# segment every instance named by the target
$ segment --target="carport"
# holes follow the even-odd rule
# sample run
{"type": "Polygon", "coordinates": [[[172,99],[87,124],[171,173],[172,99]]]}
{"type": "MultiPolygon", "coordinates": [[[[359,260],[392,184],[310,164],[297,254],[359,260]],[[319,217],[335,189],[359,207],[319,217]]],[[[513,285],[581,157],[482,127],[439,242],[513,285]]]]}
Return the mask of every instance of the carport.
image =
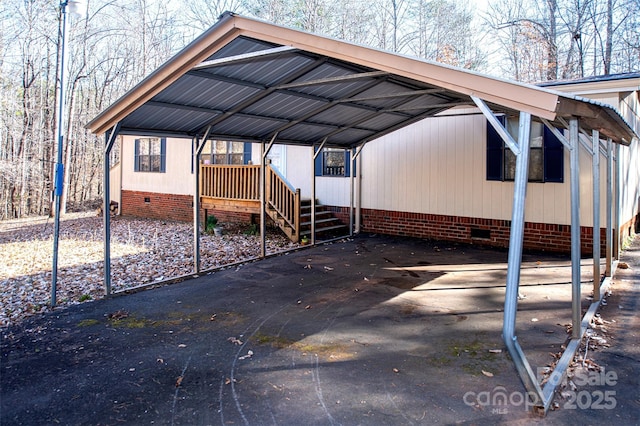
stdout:
{"type": "MultiPolygon", "coordinates": [[[[504,309],[503,338],[529,396],[536,407],[545,412],[549,409],[554,391],[579,345],[590,319],[601,300],[602,286],[606,286],[614,268],[618,244],[614,196],[617,192],[616,152],[636,136],[616,110],[609,106],[531,86],[485,76],[465,70],[338,41],[231,14],[226,12],[215,25],[90,122],[87,126],[94,134],[106,134],[104,166],[105,289],[110,294],[109,154],[118,135],[172,136],[192,139],[194,144],[194,165],[199,164],[199,156],[208,138],[261,143],[263,178],[265,158],[274,143],[310,146],[316,156],[324,146],[351,150],[352,167],[366,143],[390,132],[458,106],[477,106],[516,156],[516,172],[504,309]],[[572,340],[558,364],[553,378],[541,388],[518,342],[515,327],[523,248],[524,206],[528,177],[530,125],[533,118],[551,128],[570,153],[572,269],[572,340]],[[584,148],[593,157],[594,209],[594,229],[600,230],[600,159],[607,161],[606,256],[605,279],[601,280],[599,232],[593,232],[593,261],[594,303],[585,317],[581,317],[580,294],[580,229],[578,152],[584,148]],[[496,118],[497,113],[520,116],[518,141],[514,140],[496,118]]],[[[194,167],[194,274],[200,273],[198,167],[194,167]]],[[[356,231],[354,224],[359,208],[354,199],[356,180],[351,176],[351,234],[356,231]]],[[[264,257],[265,214],[262,201],[261,230],[264,257]]],[[[260,198],[264,200],[264,177],[260,198]]],[[[313,177],[313,164],[308,165],[313,177]]],[[[312,200],[316,192],[312,184],[312,200]]]]}

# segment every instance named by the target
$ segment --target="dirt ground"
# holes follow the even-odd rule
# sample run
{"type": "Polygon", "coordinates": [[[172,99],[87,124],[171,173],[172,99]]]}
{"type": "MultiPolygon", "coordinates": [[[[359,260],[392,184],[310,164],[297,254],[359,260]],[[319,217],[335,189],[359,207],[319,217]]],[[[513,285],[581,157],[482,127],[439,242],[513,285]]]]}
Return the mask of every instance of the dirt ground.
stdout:
{"type": "MultiPolygon", "coordinates": [[[[525,392],[501,339],[507,252],[421,240],[364,235],[352,239],[315,247],[235,267],[176,284],[59,309],[2,330],[0,424],[28,424],[185,424],[314,424],[639,424],[638,374],[640,370],[637,333],[628,327],[637,323],[637,274],[634,266],[623,272],[603,315],[609,328],[598,332],[610,342],[599,346],[592,342],[588,359],[617,374],[617,381],[583,385],[556,399],[558,408],[543,419],[531,416],[521,399],[525,392]],[[584,400],[608,391],[616,404],[599,407],[584,400]],[[497,393],[506,393],[507,403],[496,403],[497,393]]],[[[570,269],[565,259],[540,255],[525,255],[517,328],[518,338],[534,370],[552,363],[566,341],[570,316],[570,269]]],[[[584,306],[588,305],[590,267],[584,266],[584,306]]]]}

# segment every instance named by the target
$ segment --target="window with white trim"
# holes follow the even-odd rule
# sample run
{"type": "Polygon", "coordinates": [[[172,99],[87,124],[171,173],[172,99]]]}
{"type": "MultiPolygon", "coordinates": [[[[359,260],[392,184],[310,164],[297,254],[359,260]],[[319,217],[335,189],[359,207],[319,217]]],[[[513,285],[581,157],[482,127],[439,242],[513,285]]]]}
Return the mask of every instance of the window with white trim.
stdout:
{"type": "Polygon", "coordinates": [[[228,141],[211,140],[206,143],[201,155],[201,162],[205,164],[238,165],[248,164],[251,159],[251,143],[228,141]]]}
{"type": "Polygon", "coordinates": [[[350,150],[335,148],[323,148],[322,152],[316,157],[315,164],[315,175],[317,176],[350,177],[351,155],[350,150]]]}
{"type": "Polygon", "coordinates": [[[135,172],[155,172],[162,173],[166,172],[166,139],[164,138],[148,137],[150,138],[140,138],[135,140],[134,169],[135,172]]]}

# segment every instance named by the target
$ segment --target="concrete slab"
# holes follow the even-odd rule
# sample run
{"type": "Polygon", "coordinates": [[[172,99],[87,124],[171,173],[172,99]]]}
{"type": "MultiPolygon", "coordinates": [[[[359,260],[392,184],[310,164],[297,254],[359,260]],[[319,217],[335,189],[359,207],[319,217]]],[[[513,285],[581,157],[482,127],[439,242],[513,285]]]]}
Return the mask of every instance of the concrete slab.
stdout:
{"type": "MultiPolygon", "coordinates": [[[[556,410],[541,420],[530,415],[524,402],[524,390],[501,340],[507,252],[423,240],[364,235],[351,240],[311,248],[216,272],[188,281],[62,309],[2,331],[1,424],[522,424],[611,423],[611,410],[556,410]]],[[[565,258],[543,255],[525,255],[517,327],[519,340],[534,369],[550,364],[567,339],[567,326],[571,321],[570,269],[565,258]]],[[[584,266],[583,295],[591,293],[590,266],[584,266]]]]}

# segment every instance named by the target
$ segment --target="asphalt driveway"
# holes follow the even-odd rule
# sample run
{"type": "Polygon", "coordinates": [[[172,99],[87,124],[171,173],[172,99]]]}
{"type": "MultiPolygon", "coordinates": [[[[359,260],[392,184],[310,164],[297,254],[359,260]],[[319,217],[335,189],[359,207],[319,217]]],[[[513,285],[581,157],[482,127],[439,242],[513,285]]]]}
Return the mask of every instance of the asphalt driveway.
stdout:
{"type": "MultiPolygon", "coordinates": [[[[564,400],[542,420],[529,415],[522,398],[525,391],[501,340],[507,252],[421,240],[364,235],[351,240],[319,246],[231,268],[179,283],[74,306],[32,319],[19,326],[2,330],[0,424],[25,424],[205,424],[517,424],[595,424],[632,424],[638,421],[638,396],[619,394],[637,389],[638,358],[632,360],[629,369],[637,376],[602,385],[618,393],[615,407],[570,409],[564,400]],[[497,405],[482,399],[502,391],[508,396],[508,403],[497,405]]],[[[526,254],[522,278],[517,330],[519,340],[534,368],[550,364],[567,339],[567,325],[571,323],[570,270],[565,258],[526,254]]],[[[590,267],[585,267],[583,293],[588,296],[590,267]]]]}

